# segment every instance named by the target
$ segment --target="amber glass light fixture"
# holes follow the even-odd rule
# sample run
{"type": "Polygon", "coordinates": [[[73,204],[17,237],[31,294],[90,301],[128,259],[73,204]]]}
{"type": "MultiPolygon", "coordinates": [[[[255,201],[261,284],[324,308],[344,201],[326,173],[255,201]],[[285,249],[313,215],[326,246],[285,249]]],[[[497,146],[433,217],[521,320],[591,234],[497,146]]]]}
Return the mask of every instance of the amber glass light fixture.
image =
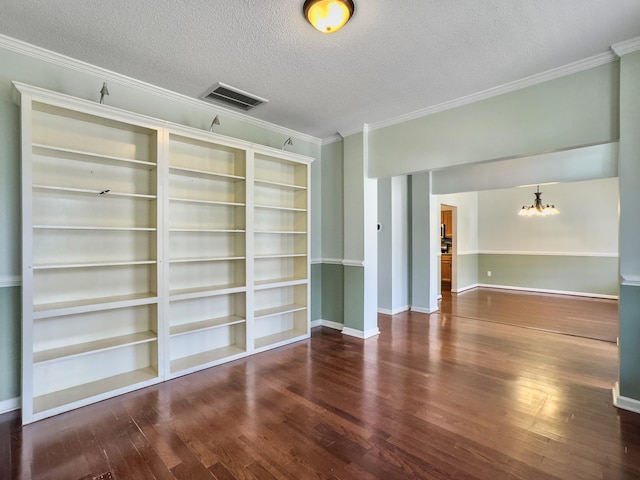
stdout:
{"type": "Polygon", "coordinates": [[[306,0],[303,8],[304,14],[308,21],[319,31],[325,33],[332,33],[338,31],[347,23],[354,13],[354,4],[352,0],[306,0]]]}
{"type": "Polygon", "coordinates": [[[542,193],[537,186],[537,192],[534,192],[535,197],[535,201],[533,205],[529,206],[523,206],[520,210],[518,214],[520,216],[545,216],[556,215],[560,213],[558,209],[553,205],[548,204],[545,206],[542,202],[541,197],[542,193]]]}

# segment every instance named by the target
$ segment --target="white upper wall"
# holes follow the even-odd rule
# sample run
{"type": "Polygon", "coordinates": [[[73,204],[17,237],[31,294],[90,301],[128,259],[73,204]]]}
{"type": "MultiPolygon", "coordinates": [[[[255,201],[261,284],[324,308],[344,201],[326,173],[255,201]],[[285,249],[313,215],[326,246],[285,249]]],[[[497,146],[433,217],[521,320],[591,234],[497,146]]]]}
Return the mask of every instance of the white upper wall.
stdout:
{"type": "Polygon", "coordinates": [[[531,206],[535,197],[536,186],[478,192],[478,245],[480,252],[511,253],[523,252],[583,254],[588,255],[618,255],[618,213],[619,191],[617,178],[596,180],[540,186],[543,202],[553,204],[561,211],[559,215],[547,217],[521,217],[516,214],[523,205],[531,206]]]}
{"type": "Polygon", "coordinates": [[[454,240],[458,254],[473,253],[478,253],[478,192],[438,195],[438,202],[442,205],[448,205],[457,207],[456,214],[456,228],[454,240]]]}

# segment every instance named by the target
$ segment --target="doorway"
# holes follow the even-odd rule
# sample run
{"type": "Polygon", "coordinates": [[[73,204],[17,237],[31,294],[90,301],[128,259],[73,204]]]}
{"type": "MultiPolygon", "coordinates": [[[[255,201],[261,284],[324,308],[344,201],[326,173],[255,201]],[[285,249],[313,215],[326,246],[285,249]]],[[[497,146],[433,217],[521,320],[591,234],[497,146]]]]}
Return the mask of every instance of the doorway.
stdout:
{"type": "Polygon", "coordinates": [[[456,268],[455,270],[456,260],[457,227],[456,229],[457,209],[454,205],[441,204],[440,209],[440,238],[441,242],[440,259],[440,286],[441,294],[450,293],[455,286],[456,268]]]}

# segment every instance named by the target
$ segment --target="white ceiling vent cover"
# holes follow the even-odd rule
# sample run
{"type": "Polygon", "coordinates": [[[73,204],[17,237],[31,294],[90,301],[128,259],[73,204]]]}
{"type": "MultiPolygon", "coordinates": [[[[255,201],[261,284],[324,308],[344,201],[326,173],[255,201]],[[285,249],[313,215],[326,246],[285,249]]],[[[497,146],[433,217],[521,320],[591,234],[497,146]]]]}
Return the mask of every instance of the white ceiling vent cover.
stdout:
{"type": "Polygon", "coordinates": [[[200,96],[201,99],[211,102],[220,103],[247,111],[268,102],[267,100],[219,82],[200,96]]]}

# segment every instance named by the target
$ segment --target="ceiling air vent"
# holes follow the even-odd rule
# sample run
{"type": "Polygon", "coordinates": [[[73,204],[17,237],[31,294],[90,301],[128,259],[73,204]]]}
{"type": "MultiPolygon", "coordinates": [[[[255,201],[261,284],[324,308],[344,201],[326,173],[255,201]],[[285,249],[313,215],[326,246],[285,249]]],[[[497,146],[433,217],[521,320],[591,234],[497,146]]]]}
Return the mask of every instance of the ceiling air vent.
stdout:
{"type": "Polygon", "coordinates": [[[210,102],[220,103],[247,111],[268,102],[268,100],[259,97],[222,83],[217,83],[212,89],[208,89],[200,98],[210,102]]]}

